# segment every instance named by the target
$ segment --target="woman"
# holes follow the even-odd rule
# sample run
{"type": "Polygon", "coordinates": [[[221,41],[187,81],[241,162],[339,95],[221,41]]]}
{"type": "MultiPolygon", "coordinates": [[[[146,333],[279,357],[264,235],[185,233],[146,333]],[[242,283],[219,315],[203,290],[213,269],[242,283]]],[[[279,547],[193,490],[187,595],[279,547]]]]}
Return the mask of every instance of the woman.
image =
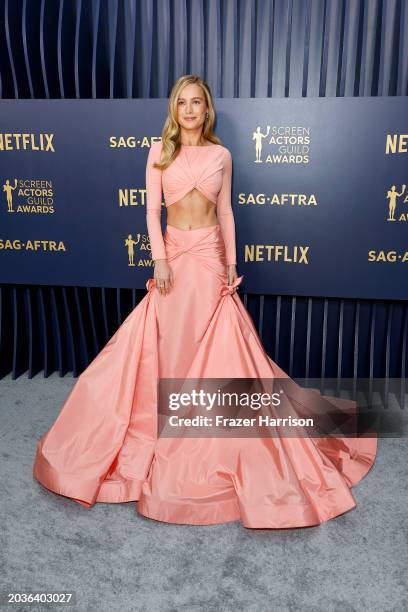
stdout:
{"type": "MultiPolygon", "coordinates": [[[[98,502],[118,503],[136,500],[138,513],[155,520],[188,524],[212,524],[240,519],[245,527],[260,528],[302,527],[319,524],[356,507],[350,490],[369,470],[374,463],[377,442],[375,438],[297,438],[278,435],[261,437],[158,437],[158,425],[164,416],[159,411],[158,380],[265,379],[290,379],[265,352],[251,319],[236,291],[243,277],[237,277],[234,220],[231,205],[232,157],[213,132],[215,116],[212,96],[207,84],[197,76],[187,75],[177,79],[169,99],[169,110],[160,141],[151,146],[146,167],[147,222],[155,275],[147,281],[148,292],[77,381],[53,426],[38,443],[33,474],[45,487],[89,507],[98,502]],[[162,190],[167,208],[167,226],[163,236],[161,229],[162,190]]],[[[354,410],[355,403],[334,399],[326,400],[317,392],[296,387],[288,401],[293,412],[305,414],[320,405],[354,410]]]]}

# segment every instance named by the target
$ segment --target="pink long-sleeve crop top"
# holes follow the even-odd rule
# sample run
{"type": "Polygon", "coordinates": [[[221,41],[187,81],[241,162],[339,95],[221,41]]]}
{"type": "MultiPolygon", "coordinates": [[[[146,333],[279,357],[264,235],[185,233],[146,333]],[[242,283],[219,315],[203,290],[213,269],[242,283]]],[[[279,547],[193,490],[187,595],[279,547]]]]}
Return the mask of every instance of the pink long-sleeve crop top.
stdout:
{"type": "Polygon", "coordinates": [[[216,204],[217,217],[219,222],[225,247],[227,264],[236,264],[235,225],[231,202],[232,157],[230,151],[222,145],[215,144],[202,146],[198,145],[182,145],[177,158],[164,170],[153,167],[153,163],[160,160],[162,144],[160,140],[151,145],[146,166],[146,219],[150,242],[152,259],[166,259],[166,252],[161,228],[162,190],[164,194],[166,208],[178,201],[195,188],[205,195],[208,200],[216,204]]]}

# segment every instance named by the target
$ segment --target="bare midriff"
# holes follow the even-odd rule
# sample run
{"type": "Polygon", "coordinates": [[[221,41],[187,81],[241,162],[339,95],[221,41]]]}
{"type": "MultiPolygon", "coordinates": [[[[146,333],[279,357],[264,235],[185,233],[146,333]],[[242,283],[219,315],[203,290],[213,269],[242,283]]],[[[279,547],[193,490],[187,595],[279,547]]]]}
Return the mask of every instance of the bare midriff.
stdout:
{"type": "Polygon", "coordinates": [[[210,201],[198,190],[194,188],[180,200],[167,207],[167,224],[183,230],[194,229],[210,226],[218,224],[218,219],[216,213],[216,204],[210,201]]]}

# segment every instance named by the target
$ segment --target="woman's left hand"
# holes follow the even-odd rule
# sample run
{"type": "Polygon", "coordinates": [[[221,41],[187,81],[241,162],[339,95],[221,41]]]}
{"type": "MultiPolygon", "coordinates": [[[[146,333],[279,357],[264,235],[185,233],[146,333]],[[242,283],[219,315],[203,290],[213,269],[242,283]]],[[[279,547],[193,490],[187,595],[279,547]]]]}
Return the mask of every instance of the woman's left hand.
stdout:
{"type": "MultiPolygon", "coordinates": [[[[236,264],[231,264],[227,266],[227,281],[228,285],[232,285],[233,283],[237,278],[238,277],[236,268],[236,264]]],[[[237,286],[233,291],[235,293],[237,290],[237,286]]]]}

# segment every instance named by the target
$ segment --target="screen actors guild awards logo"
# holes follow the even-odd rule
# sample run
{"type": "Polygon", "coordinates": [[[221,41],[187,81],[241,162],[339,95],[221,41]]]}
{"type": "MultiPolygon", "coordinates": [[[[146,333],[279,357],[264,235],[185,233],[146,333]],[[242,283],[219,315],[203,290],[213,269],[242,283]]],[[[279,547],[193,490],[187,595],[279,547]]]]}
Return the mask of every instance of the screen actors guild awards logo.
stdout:
{"type": "Polygon", "coordinates": [[[255,158],[254,163],[272,165],[287,165],[308,164],[310,160],[311,127],[299,125],[266,125],[266,131],[264,133],[259,125],[252,133],[252,140],[255,146],[255,158]],[[266,144],[266,154],[264,150],[266,144]]]}
{"type": "Polygon", "coordinates": [[[54,206],[55,196],[53,182],[49,179],[25,177],[21,177],[18,179],[14,179],[14,186],[11,179],[5,179],[2,188],[7,204],[7,212],[21,214],[55,214],[54,206]]]}

